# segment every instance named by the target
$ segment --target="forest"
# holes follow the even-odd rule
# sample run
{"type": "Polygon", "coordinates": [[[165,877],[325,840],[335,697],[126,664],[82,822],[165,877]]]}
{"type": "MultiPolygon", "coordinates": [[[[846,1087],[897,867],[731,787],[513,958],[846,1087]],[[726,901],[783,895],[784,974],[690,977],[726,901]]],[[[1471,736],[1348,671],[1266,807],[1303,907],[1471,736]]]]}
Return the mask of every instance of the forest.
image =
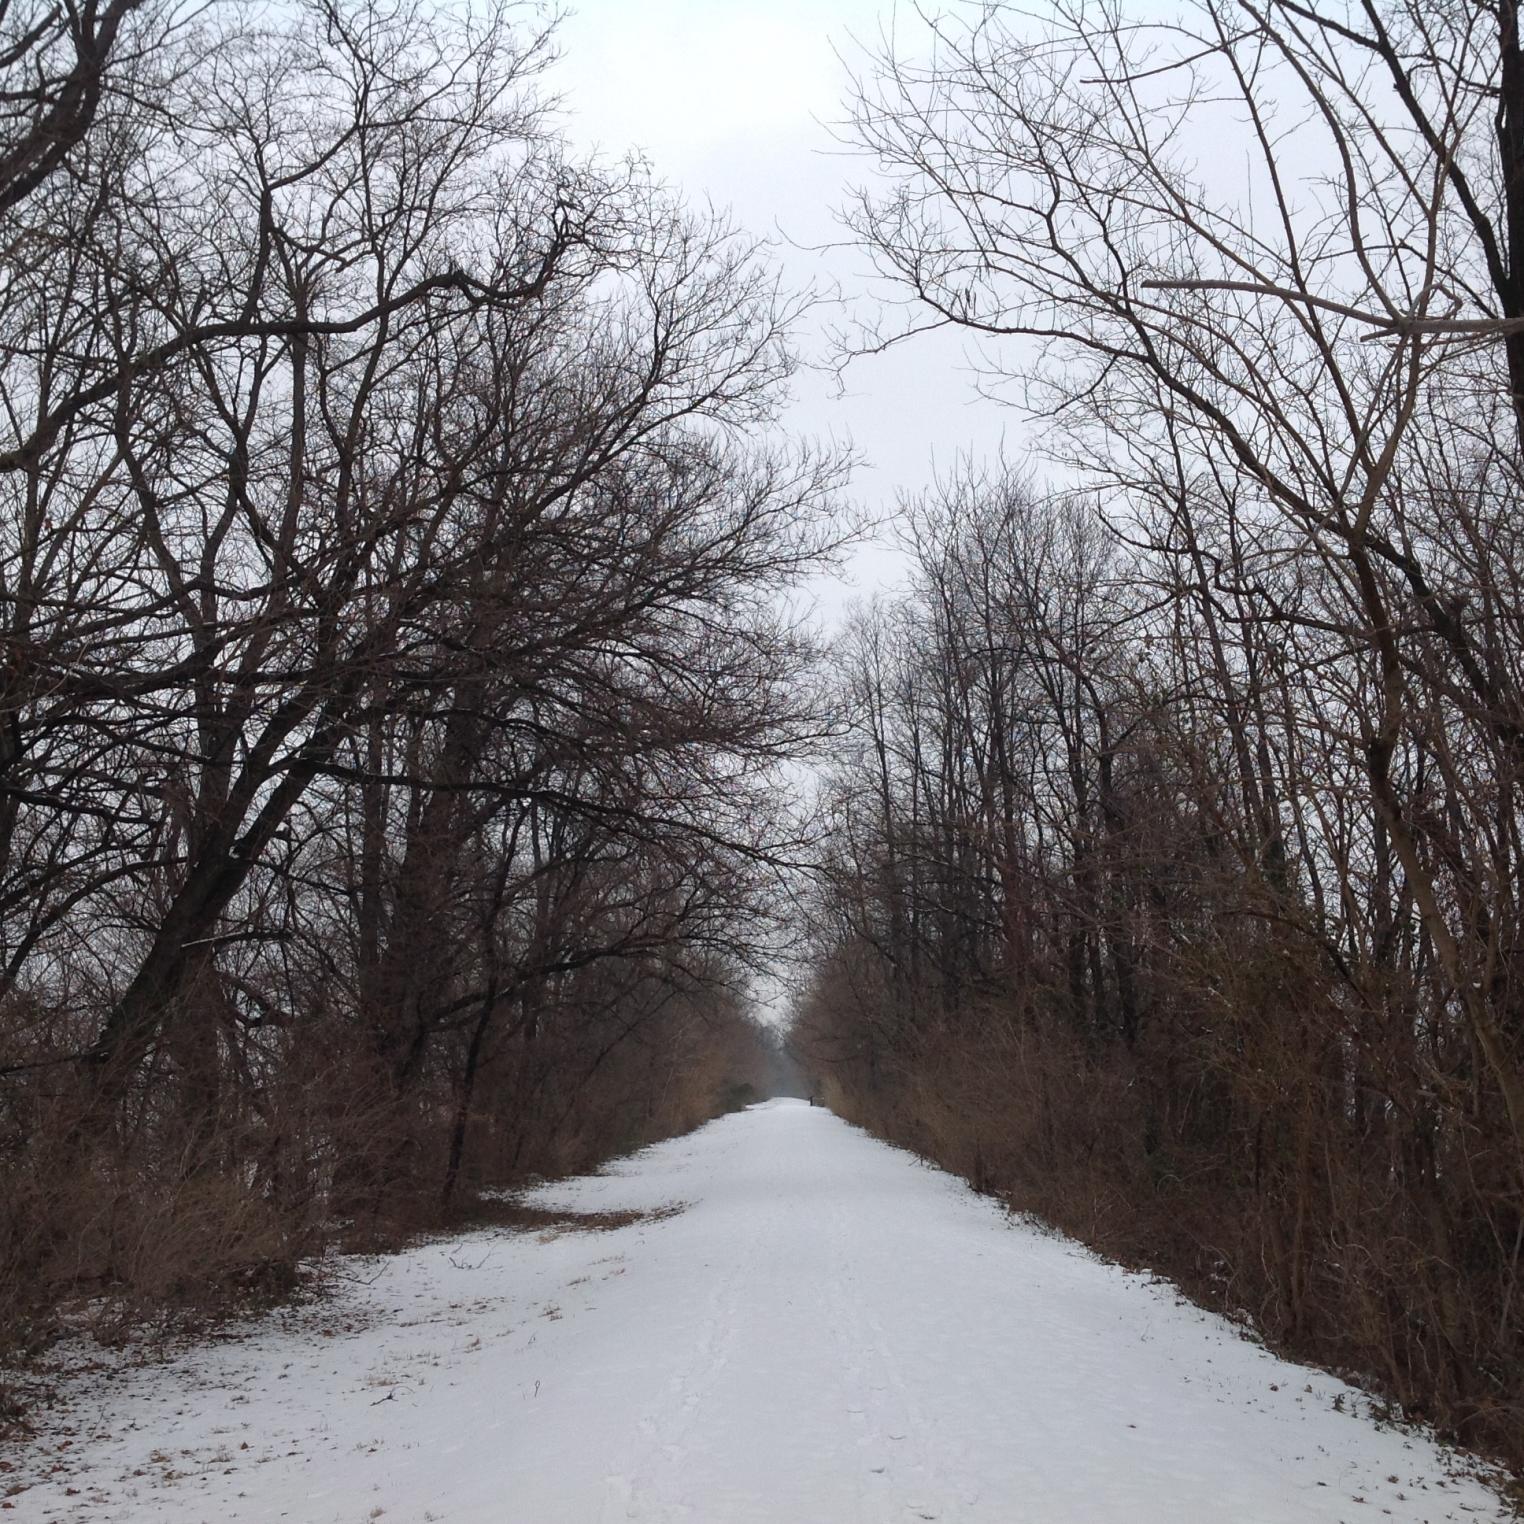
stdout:
{"type": "Polygon", "coordinates": [[[1524,1466],[1524,51],[1513,0],[1184,0],[1168,15],[1103,0],[910,8],[857,50],[835,137],[856,178],[836,210],[862,289],[795,290],[764,239],[666,183],[646,161],[583,152],[555,100],[556,16],[502,0],[446,8],[418,0],[8,0],[0,20],[0,1355],[35,1353],[87,1316],[102,1330],[292,1289],[324,1248],[376,1246],[490,1210],[500,1190],[578,1171],[746,1104],[797,1068],[830,1109],[1126,1264],[1155,1269],[1280,1349],[1353,1377],[1468,1446],[1524,1466]],[[857,372],[940,331],[965,340],[975,389],[1021,419],[1020,449],[960,462],[886,506],[856,500],[851,447],[803,439],[785,416],[802,365],[857,372]],[[810,614],[810,587],[868,532],[893,538],[909,570],[831,623],[810,614]],[[794,989],[785,1053],[750,1008],[784,960],[794,989]]]}
{"type": "Polygon", "coordinates": [[[576,158],[539,95],[553,33],[513,6],[459,15],[419,5],[167,6],[115,1],[5,13],[0,474],[0,1324],[13,1344],[49,1339],[61,1301],[96,1300],[129,1321],[166,1303],[284,1286],[324,1243],[380,1241],[475,1201],[478,1182],[559,1173],[698,1122],[757,1082],[766,1056],[742,1010],[745,969],[769,934],[765,890],[804,847],[798,820],[764,805],[771,772],[822,730],[808,635],[780,611],[780,597],[835,544],[843,461],[765,432],[790,372],[797,305],[725,219],[692,212],[635,163],[609,168],[576,158]]]}
{"type": "Polygon", "coordinates": [[[857,339],[864,348],[950,325],[978,340],[983,385],[1029,410],[1046,458],[1036,464],[971,462],[902,507],[911,585],[860,609],[833,656],[851,738],[826,779],[830,826],[814,898],[815,963],[797,1031],[841,1113],[927,1154],[1124,1261],[1158,1267],[1284,1348],[1374,1380],[1393,1400],[1467,1440],[1524,1459],[1524,820],[1524,54],[1512,5],[1208,3],[1169,24],[1136,23],[1109,6],[1062,7],[1043,28],[998,4],[936,23],[929,55],[876,57],[860,73],[849,129],[885,176],[846,209],[850,227],[909,305],[857,339]]]}

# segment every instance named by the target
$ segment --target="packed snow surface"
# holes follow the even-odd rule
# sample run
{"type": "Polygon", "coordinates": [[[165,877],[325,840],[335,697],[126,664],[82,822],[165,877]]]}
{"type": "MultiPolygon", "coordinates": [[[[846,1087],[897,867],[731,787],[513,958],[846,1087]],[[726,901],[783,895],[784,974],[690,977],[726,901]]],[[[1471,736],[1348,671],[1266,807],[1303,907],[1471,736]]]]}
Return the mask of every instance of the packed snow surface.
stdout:
{"type": "Polygon", "coordinates": [[[1360,1395],[1327,1375],[1278,1360],[1161,1285],[1101,1262],[1073,1243],[1011,1220],[956,1180],[801,1102],[770,1102],[619,1162],[601,1174],[541,1189],[538,1204],[598,1213],[683,1207],[612,1231],[481,1232],[366,1263],[334,1301],[257,1322],[235,1340],[198,1345],[165,1363],[76,1374],[68,1401],[44,1416],[49,1430],[0,1484],[33,1483],[7,1501],[26,1520],[445,1524],[613,1524],[613,1520],[867,1524],[906,1520],[1148,1524],[1504,1518],[1499,1501],[1424,1437],[1377,1426],[1360,1395]]]}

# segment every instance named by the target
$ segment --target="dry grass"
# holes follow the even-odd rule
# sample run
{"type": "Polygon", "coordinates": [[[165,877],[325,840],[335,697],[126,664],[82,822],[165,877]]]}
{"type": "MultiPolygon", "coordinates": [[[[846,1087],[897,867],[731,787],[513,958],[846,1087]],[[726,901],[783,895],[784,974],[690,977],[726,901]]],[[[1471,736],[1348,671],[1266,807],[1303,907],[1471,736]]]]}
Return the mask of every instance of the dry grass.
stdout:
{"type": "Polygon", "coordinates": [[[472,1227],[501,1227],[551,1238],[571,1233],[609,1232],[634,1225],[670,1219],[687,1209],[687,1203],[676,1202],[649,1209],[628,1209],[613,1211],[580,1211],[531,1205],[513,1196],[485,1195],[470,1203],[462,1212],[460,1225],[472,1227]]]}

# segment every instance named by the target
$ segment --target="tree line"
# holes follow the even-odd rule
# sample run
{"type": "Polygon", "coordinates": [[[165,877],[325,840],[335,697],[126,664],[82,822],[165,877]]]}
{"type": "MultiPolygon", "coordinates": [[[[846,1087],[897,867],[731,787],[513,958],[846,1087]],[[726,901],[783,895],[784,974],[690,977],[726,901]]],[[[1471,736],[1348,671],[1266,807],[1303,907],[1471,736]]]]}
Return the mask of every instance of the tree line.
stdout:
{"type": "Polygon", "coordinates": [[[0,1325],[11,1343],[46,1339],[61,1299],[111,1297],[119,1307],[192,1290],[280,1282],[329,1235],[428,1221],[479,1186],[577,1166],[700,1120],[745,1091],[759,1060],[741,992],[803,830],[768,790],[775,769],[821,731],[811,637],[783,613],[783,594],[830,555],[844,462],[776,435],[800,312],[754,241],[662,188],[643,164],[585,160],[568,145],[544,82],[555,30],[528,7],[308,0],[281,7],[146,0],[0,7],[0,1149],[0,1325]]]}
{"type": "Polygon", "coordinates": [[[969,334],[981,385],[1027,409],[1045,466],[963,466],[904,510],[911,588],[862,608],[838,645],[836,687],[853,733],[824,787],[833,825],[813,901],[813,963],[795,1034],[837,1107],[1127,1259],[1161,1266],[1284,1346],[1367,1377],[1414,1413],[1519,1463],[1524,1425],[1524,832],[1524,53],[1511,0],[1436,10],[1399,0],[1192,0],[1167,24],[1066,0],[1039,19],[997,2],[926,21],[863,66],[846,132],[877,172],[845,217],[905,317],[864,326],[861,351],[948,326],[969,334]]]}

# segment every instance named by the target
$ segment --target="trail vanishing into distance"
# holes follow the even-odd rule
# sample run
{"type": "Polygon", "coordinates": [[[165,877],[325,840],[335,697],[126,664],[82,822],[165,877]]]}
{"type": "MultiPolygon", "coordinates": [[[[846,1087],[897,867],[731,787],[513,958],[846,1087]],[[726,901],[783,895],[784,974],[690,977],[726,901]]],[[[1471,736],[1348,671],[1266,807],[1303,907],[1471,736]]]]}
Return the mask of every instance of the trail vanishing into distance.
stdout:
{"type": "Polygon", "coordinates": [[[1482,1464],[1524,1488],[1524,0],[1065,0],[821,1],[0,0],[0,1520],[74,1521],[1112,1521],[1443,1520],[1498,1512],[1482,1464]],[[1462,1463],[1395,1422],[1410,1415],[1475,1457],[1462,1463]]]}
{"type": "Polygon", "coordinates": [[[1115,1524],[1504,1518],[1495,1496],[1426,1438],[1373,1422],[1365,1397],[1326,1374],[1282,1362],[1160,1283],[1103,1263],[1070,1241],[1014,1220],[956,1180],[802,1102],[764,1103],[535,1196],[539,1225],[480,1231],[372,1262],[335,1301],[261,1320],[235,1341],[201,1345],[164,1365],[82,1376],[39,1453],[42,1475],[15,1500],[31,1521],[256,1521],[539,1524],[677,1520],[841,1524],[912,1520],[1115,1524]]]}

